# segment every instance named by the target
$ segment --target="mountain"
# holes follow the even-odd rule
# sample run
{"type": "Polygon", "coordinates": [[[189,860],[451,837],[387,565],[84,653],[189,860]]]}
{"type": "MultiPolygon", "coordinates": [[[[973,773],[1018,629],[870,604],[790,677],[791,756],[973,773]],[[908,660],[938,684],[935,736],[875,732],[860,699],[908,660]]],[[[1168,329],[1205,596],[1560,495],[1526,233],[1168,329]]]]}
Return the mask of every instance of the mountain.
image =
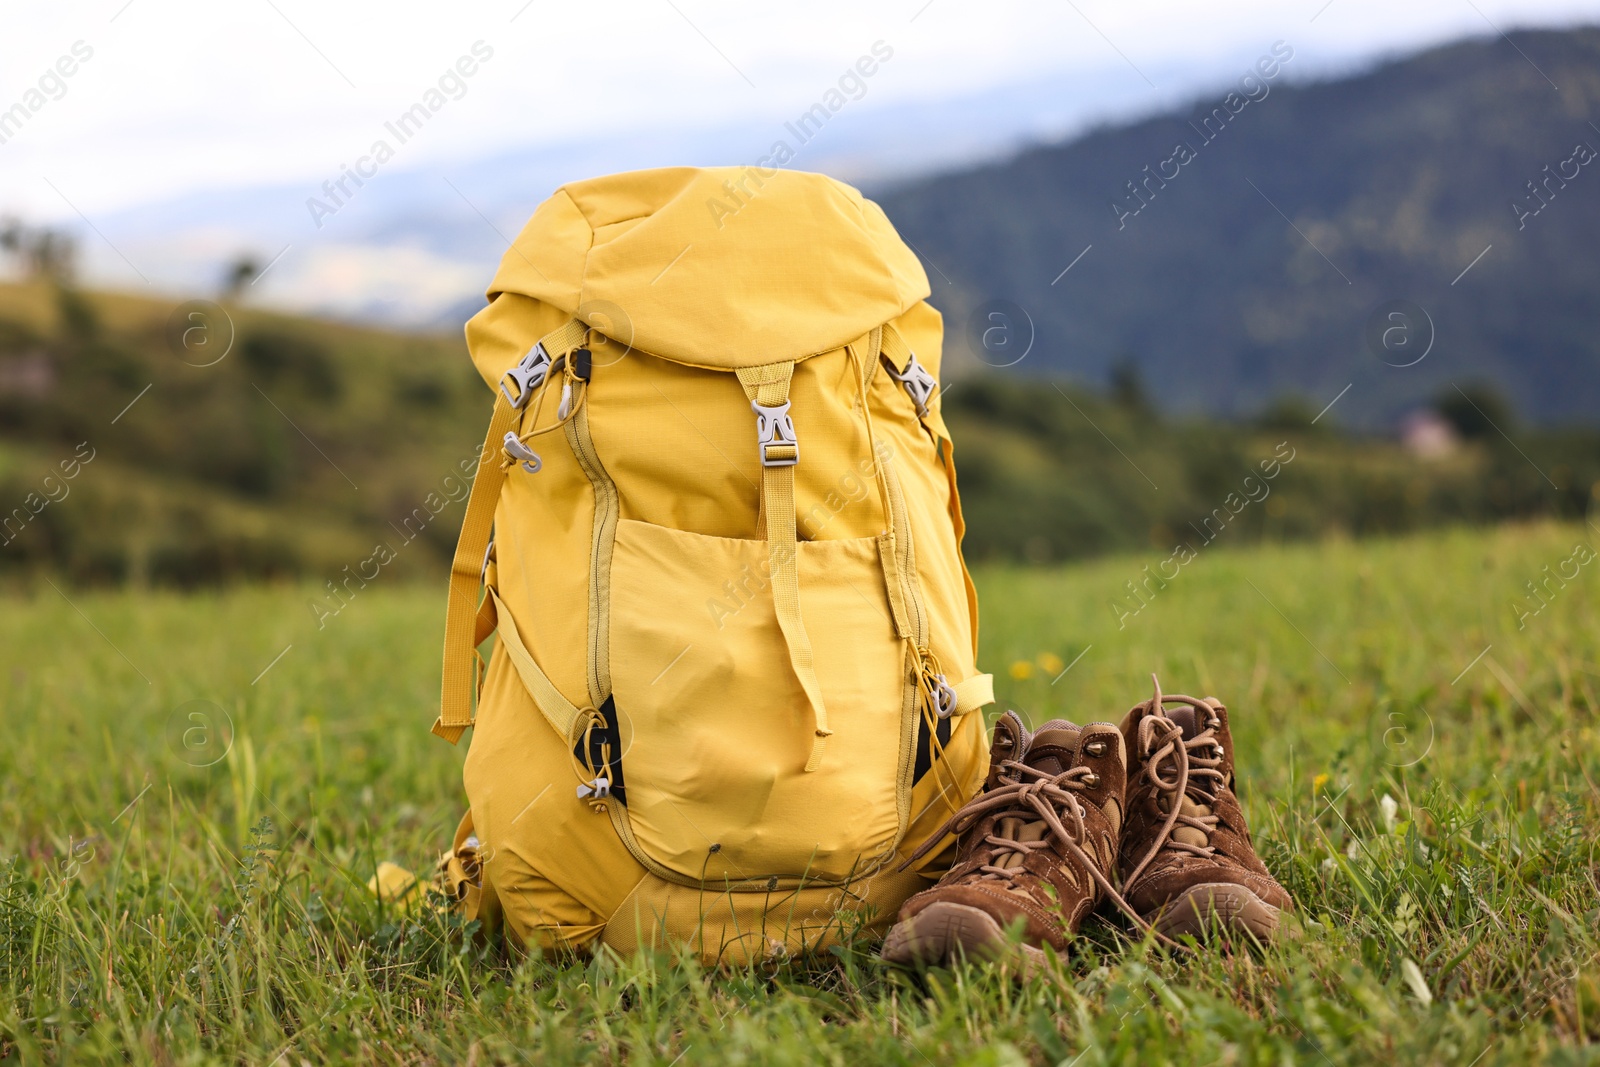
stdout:
{"type": "MultiPolygon", "coordinates": [[[[834,172],[861,183],[923,257],[952,336],[949,375],[1005,364],[1008,373],[1103,383],[1114,366],[1139,369],[1160,409],[1211,415],[1251,414],[1285,392],[1355,428],[1390,431],[1406,413],[1456,386],[1494,382],[1522,415],[1538,422],[1592,420],[1600,397],[1600,361],[1588,308],[1599,288],[1600,182],[1587,158],[1600,144],[1600,28],[1527,31],[1440,47],[1335,80],[1313,81],[1327,66],[1281,42],[1257,60],[1239,56],[1236,79],[1162,116],[1110,125],[974,167],[965,162],[1081,121],[1084,101],[1100,99],[1088,72],[1038,79],[974,98],[845,110],[791,165],[834,172]],[[911,179],[931,166],[966,169],[911,179]]],[[[759,157],[775,130],[747,126],[634,133],[532,150],[509,145],[492,157],[386,174],[316,227],[305,210],[314,183],[198,193],[96,219],[103,234],[82,247],[122,269],[124,256],[169,289],[211,289],[228,259],[247,249],[272,266],[250,296],[260,304],[339,318],[453,332],[476,307],[496,260],[536,204],[561,182],[591,173],[685,161],[734,163],[759,157]]]]}
{"type": "Polygon", "coordinates": [[[1302,394],[1315,410],[1339,398],[1328,417],[1364,428],[1389,428],[1406,411],[1458,385],[1492,381],[1523,416],[1542,421],[1593,421],[1600,408],[1600,343],[1595,333],[1600,253],[1600,28],[1529,32],[1433,49],[1342,80],[1291,85],[1292,47],[1281,42],[1250,75],[1181,111],[1024,152],[1010,159],[882,191],[878,198],[897,228],[922,255],[951,336],[951,367],[1007,366],[1006,374],[1064,376],[1098,384],[1117,366],[1136,367],[1163,409],[1221,414],[1251,413],[1284,393],[1302,394]]]}

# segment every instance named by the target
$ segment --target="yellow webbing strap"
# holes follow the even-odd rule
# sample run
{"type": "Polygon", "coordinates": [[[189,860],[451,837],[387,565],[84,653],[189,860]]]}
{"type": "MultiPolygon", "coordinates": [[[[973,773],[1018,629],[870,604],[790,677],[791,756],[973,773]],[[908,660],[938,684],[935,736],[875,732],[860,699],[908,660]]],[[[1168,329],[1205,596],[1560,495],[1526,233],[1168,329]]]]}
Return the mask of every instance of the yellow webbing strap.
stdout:
{"type": "MultiPolygon", "coordinates": [[[[474,622],[473,647],[475,651],[497,629],[497,614],[493,599],[485,595],[480,602],[474,622]]],[[[498,588],[497,565],[493,557],[492,547],[484,570],[483,583],[490,588],[498,588]]]]}
{"type": "MultiPolygon", "coordinates": [[[[949,513],[953,526],[958,550],[963,542],[966,529],[957,483],[956,469],[953,460],[953,444],[948,439],[940,438],[938,446],[948,481],[949,513]]],[[[958,551],[965,592],[968,604],[974,657],[978,652],[978,637],[979,617],[976,588],[964,558],[958,551]]]]}
{"type": "MultiPolygon", "coordinates": [[[[774,446],[761,441],[764,462],[762,474],[762,502],[769,547],[769,577],[776,616],[788,647],[792,667],[812,707],[815,721],[814,741],[804,770],[813,771],[819,767],[830,734],[811,644],[800,612],[793,462],[797,461],[798,444],[774,446]],[[766,465],[768,459],[788,462],[766,465]]],[[[738,370],[739,379],[753,405],[771,409],[786,408],[795,363],[789,361],[738,370]]]]}
{"type": "MultiPolygon", "coordinates": [[[[523,409],[514,407],[503,392],[497,389],[495,405],[466,509],[451,570],[447,608],[440,714],[431,731],[454,745],[472,723],[475,684],[474,636],[484,561],[492,531],[496,506],[507,473],[501,465],[503,437],[519,423],[523,409]]],[[[582,343],[589,327],[575,320],[540,339],[551,359],[560,358],[582,343]]]]}
{"type": "Polygon", "coordinates": [[[911,349],[893,326],[886,323],[881,329],[882,333],[878,351],[896,373],[901,372],[912,354],[911,349]]]}
{"type": "Polygon", "coordinates": [[[977,674],[953,686],[957,699],[954,715],[960,716],[994,702],[993,687],[993,676],[989,674],[977,674]]]}
{"type": "Polygon", "coordinates": [[[571,730],[580,713],[578,708],[565,698],[537,665],[522,640],[511,615],[492,587],[489,592],[497,611],[499,639],[537,706],[552,727],[563,739],[570,739],[571,730]]]}

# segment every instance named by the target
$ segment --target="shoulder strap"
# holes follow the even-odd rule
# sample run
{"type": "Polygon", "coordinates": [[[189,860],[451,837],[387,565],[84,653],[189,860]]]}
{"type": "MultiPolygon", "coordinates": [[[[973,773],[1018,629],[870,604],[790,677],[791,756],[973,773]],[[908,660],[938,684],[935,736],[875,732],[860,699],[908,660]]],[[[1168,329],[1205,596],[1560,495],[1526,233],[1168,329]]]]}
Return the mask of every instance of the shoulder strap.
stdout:
{"type": "Polygon", "coordinates": [[[887,371],[906,391],[915,405],[918,416],[926,422],[930,412],[930,403],[940,384],[931,372],[918,361],[915,354],[891,324],[885,324],[881,329],[878,351],[887,371]]]}
{"type": "Polygon", "coordinates": [[[514,620],[495,590],[491,587],[488,592],[497,612],[499,639],[540,711],[557,734],[570,742],[574,724],[580,715],[580,709],[565,698],[538,666],[523,642],[514,620]]]}
{"type": "Polygon", "coordinates": [[[759,455],[762,466],[762,505],[769,545],[769,577],[776,616],[789,650],[792,667],[813,710],[816,731],[805,769],[812,772],[820,766],[827,738],[831,736],[811,644],[800,613],[794,482],[794,467],[799,461],[799,444],[789,412],[788,396],[794,368],[793,360],[737,371],[756,417],[759,455]]]}
{"type": "Polygon", "coordinates": [[[444,644],[441,710],[431,732],[455,745],[472,722],[476,672],[474,640],[482,582],[497,503],[507,473],[501,463],[503,439],[517,426],[534,384],[530,375],[542,375],[550,360],[566,354],[582,343],[589,327],[576,319],[542,338],[515,368],[509,368],[496,394],[495,405],[467,505],[451,569],[444,644]],[[513,397],[507,383],[518,391],[513,397]]]}

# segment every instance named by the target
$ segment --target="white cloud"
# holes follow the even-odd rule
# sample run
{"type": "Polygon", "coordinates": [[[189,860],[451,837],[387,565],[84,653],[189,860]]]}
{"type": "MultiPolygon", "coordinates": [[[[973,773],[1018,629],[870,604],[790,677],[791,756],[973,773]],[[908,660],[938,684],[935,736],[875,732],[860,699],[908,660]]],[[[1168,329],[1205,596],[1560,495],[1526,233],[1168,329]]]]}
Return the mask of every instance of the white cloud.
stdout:
{"type": "Polygon", "coordinates": [[[0,148],[0,211],[80,225],[77,210],[103,225],[118,251],[84,230],[91,271],[126,280],[122,252],[165,285],[187,284],[217,267],[196,257],[247,247],[266,257],[293,243],[273,285],[280,299],[318,295],[287,280],[311,277],[342,294],[363,274],[419,254],[445,279],[465,276],[441,250],[359,255],[353,250],[408,238],[376,232],[411,213],[447,215],[497,248],[499,240],[439,177],[449,174],[476,204],[481,187],[493,226],[506,230],[557,182],[601,168],[751,159],[878,40],[895,52],[806,166],[842,167],[862,176],[965,157],[1026,137],[1073,131],[1094,120],[1149,111],[1213,89],[1281,37],[1297,49],[1293,76],[1346,68],[1438,41],[1513,27],[1600,19],[1598,0],[1244,0],[1198,5],[1189,0],[985,0],[915,0],[871,5],[834,0],[779,6],[688,0],[635,0],[565,6],[509,0],[470,5],[252,0],[230,5],[146,0],[96,0],[9,11],[0,46],[0,111],[18,101],[79,40],[95,50],[66,86],[0,148]],[[362,195],[363,207],[319,232],[308,227],[303,200],[369,148],[373,140],[480,39],[494,54],[466,83],[465,95],[439,111],[362,195]],[[503,156],[518,160],[504,175],[484,161],[503,156]]]}
{"type": "Polygon", "coordinates": [[[493,273],[494,264],[462,263],[413,246],[324,245],[311,250],[304,260],[286,268],[281,276],[268,275],[271,299],[288,305],[336,313],[360,310],[368,315],[406,324],[431,323],[467,293],[482,290],[493,273]]]}
{"type": "MultiPolygon", "coordinates": [[[[743,122],[779,122],[810,102],[877,39],[895,48],[895,59],[874,86],[870,107],[958,97],[1053,74],[1094,71],[1103,81],[1090,106],[1106,110],[1187,93],[1281,36],[1311,62],[1342,62],[1490,28],[1465,0],[1341,0],[1286,3],[1254,0],[1198,5],[1183,0],[1051,2],[938,0],[866,5],[837,0],[780,6],[656,0],[560,6],[509,0],[479,5],[254,0],[232,5],[101,0],[91,4],[39,5],[9,12],[0,53],[0,106],[8,106],[78,39],[96,49],[60,101],[53,101],[1,150],[0,205],[47,215],[69,214],[39,177],[65,179],[84,211],[110,209],[199,188],[321,178],[334,171],[479,39],[495,56],[416,148],[412,165],[542,143],[743,122]]],[[[1569,0],[1479,0],[1476,7],[1498,25],[1600,16],[1600,5],[1569,0]]]]}

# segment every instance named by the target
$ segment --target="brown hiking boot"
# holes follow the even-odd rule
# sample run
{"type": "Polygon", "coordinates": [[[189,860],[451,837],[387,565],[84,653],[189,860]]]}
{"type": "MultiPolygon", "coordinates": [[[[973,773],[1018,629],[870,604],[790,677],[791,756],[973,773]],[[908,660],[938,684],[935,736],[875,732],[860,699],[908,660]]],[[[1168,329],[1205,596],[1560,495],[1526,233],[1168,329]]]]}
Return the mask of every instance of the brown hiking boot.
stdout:
{"type": "Polygon", "coordinates": [[[1112,888],[1109,878],[1115,863],[1122,821],[1126,772],[1123,738],[1114,725],[1099,723],[1081,727],[1062,720],[1049,721],[1031,736],[1015,712],[1007,712],[995,726],[990,772],[983,791],[932,836],[908,863],[920,858],[952,832],[958,835],[957,864],[938,884],[905,902],[881,952],[885,959],[899,964],[952,962],[959,956],[997,960],[1012,951],[1006,929],[1020,924],[1025,966],[1043,962],[1046,943],[1060,953],[1083,919],[1112,888]]]}
{"type": "Polygon", "coordinates": [[[1157,681],[1154,698],[1131,709],[1121,727],[1129,754],[1128,815],[1121,846],[1119,868],[1122,895],[1159,933],[1175,938],[1186,934],[1201,938],[1210,930],[1243,931],[1265,941],[1273,937],[1282,911],[1292,909],[1292,900],[1256,855],[1234,788],[1234,754],[1226,708],[1216,699],[1162,694],[1157,681]]]}

